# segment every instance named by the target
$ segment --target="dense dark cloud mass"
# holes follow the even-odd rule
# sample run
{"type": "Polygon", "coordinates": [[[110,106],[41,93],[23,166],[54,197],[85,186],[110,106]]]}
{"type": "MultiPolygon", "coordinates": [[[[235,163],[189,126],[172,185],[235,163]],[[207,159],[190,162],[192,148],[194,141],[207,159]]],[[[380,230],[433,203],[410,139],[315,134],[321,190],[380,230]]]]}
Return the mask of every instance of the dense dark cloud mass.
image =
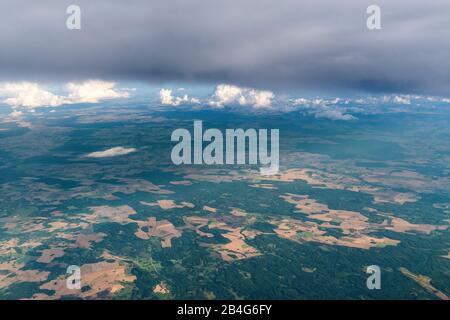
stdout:
{"type": "Polygon", "coordinates": [[[361,0],[342,1],[264,0],[161,0],[157,1],[141,0],[122,1],[118,0],[39,0],[1,0],[0,8],[0,80],[18,80],[55,79],[68,80],[89,78],[145,80],[159,82],[167,81],[224,82],[258,87],[307,88],[326,89],[330,88],[371,91],[450,94],[450,0],[369,1],[361,0]],[[366,8],[371,4],[379,4],[382,10],[382,30],[369,31],[366,26],[366,8]],[[66,26],[66,8],[72,4],[80,5],[82,12],[82,30],[68,30],[66,26]]]}

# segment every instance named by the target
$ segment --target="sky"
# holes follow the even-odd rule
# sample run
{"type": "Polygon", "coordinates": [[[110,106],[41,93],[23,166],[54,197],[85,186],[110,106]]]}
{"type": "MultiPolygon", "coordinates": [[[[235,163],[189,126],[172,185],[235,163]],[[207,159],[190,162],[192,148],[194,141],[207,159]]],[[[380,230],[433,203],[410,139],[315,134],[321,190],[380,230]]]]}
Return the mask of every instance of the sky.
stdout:
{"type": "Polygon", "coordinates": [[[450,95],[450,0],[417,1],[351,0],[346,1],[326,0],[240,0],[133,0],[129,1],[111,0],[38,0],[1,0],[0,8],[0,82],[26,81],[39,83],[48,82],[77,83],[92,79],[117,82],[138,81],[159,85],[176,82],[198,85],[215,85],[223,83],[262,90],[356,92],[450,95]],[[66,26],[66,9],[71,3],[81,7],[81,30],[68,30],[66,26]],[[381,7],[381,30],[370,30],[366,27],[367,7],[374,3],[381,7]]]}

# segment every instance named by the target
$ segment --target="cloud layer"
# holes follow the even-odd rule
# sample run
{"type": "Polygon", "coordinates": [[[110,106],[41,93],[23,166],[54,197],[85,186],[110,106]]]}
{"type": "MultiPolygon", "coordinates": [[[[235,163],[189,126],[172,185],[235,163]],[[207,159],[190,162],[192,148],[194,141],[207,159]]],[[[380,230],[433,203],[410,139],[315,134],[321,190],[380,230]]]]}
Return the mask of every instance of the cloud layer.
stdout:
{"type": "Polygon", "coordinates": [[[356,0],[339,1],[331,0],[247,0],[238,2],[223,0],[212,1],[208,0],[135,0],[131,3],[118,0],[77,1],[82,13],[81,30],[68,30],[65,25],[66,8],[74,2],[69,0],[53,1],[2,0],[0,4],[0,67],[2,80],[31,79],[35,81],[48,78],[66,81],[89,78],[146,80],[159,82],[174,81],[192,81],[206,83],[232,83],[243,87],[308,89],[365,90],[380,92],[436,93],[448,95],[450,84],[450,36],[450,7],[447,0],[424,1],[420,0],[378,0],[382,16],[382,30],[371,31],[366,28],[366,9],[374,1],[356,0]]]}

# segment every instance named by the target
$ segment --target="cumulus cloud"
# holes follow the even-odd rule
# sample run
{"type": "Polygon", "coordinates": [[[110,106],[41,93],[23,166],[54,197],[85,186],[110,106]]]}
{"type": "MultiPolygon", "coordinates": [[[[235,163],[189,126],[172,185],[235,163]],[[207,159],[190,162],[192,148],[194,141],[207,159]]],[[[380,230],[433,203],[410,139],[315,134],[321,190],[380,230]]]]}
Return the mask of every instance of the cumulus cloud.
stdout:
{"type": "Polygon", "coordinates": [[[387,103],[391,103],[405,105],[410,105],[414,102],[420,100],[437,101],[441,101],[441,98],[437,97],[433,97],[421,95],[401,94],[394,94],[390,95],[385,95],[380,99],[376,99],[375,97],[375,101],[380,102],[387,103]]]}
{"type": "Polygon", "coordinates": [[[310,103],[310,100],[305,98],[298,98],[293,100],[293,105],[306,105],[310,103]]]}
{"type": "Polygon", "coordinates": [[[14,107],[25,107],[29,108],[42,107],[55,107],[61,105],[65,99],[48,91],[37,83],[27,82],[7,82],[5,83],[0,83],[0,96],[7,98],[1,102],[14,107]]]}
{"type": "Polygon", "coordinates": [[[101,100],[109,99],[124,98],[129,97],[129,93],[125,91],[120,91],[114,88],[116,84],[114,82],[110,82],[98,80],[88,80],[81,83],[67,83],[66,88],[69,93],[67,98],[70,103],[97,103],[101,100]]]}
{"type": "Polygon", "coordinates": [[[317,98],[311,99],[303,98],[293,99],[292,104],[298,107],[306,113],[306,114],[314,116],[316,118],[324,118],[332,120],[343,120],[341,121],[357,120],[357,118],[350,114],[346,113],[346,107],[342,108],[338,103],[348,104],[348,100],[343,100],[339,98],[329,99],[317,98]]]}
{"type": "Polygon", "coordinates": [[[93,152],[87,155],[87,157],[94,158],[103,158],[120,156],[125,155],[132,153],[137,152],[137,149],[133,148],[116,147],[101,151],[93,152]]]}
{"type": "Polygon", "coordinates": [[[341,120],[345,121],[352,120],[356,120],[357,118],[349,114],[345,114],[341,111],[337,109],[324,108],[314,112],[314,116],[317,118],[325,118],[333,120],[341,120]]]}
{"type": "Polygon", "coordinates": [[[191,103],[196,104],[200,104],[201,103],[200,99],[196,98],[191,98],[191,103]]]}
{"type": "MultiPolygon", "coordinates": [[[[254,108],[271,108],[273,100],[275,96],[272,91],[263,90],[259,90],[251,88],[240,87],[235,85],[224,84],[220,84],[215,87],[213,94],[210,97],[203,100],[194,97],[190,97],[186,94],[179,96],[174,96],[173,90],[165,88],[160,90],[159,94],[160,102],[164,105],[177,106],[183,104],[200,104],[203,102],[210,107],[221,108],[230,105],[250,106],[254,108]]],[[[176,91],[184,91],[184,88],[180,88],[176,91]]]]}
{"type": "Polygon", "coordinates": [[[449,103],[450,99],[445,97],[439,96],[414,95],[408,94],[404,94],[400,95],[391,95],[385,96],[383,97],[382,102],[391,102],[397,104],[410,105],[414,102],[422,100],[424,101],[437,102],[449,103]]]}
{"type": "Polygon", "coordinates": [[[411,99],[409,97],[405,96],[396,96],[393,98],[393,102],[397,104],[407,104],[407,105],[411,104],[411,99]]]}
{"type": "Polygon", "coordinates": [[[272,103],[275,96],[272,91],[262,90],[258,90],[250,88],[244,88],[233,85],[223,84],[219,84],[216,88],[212,98],[209,103],[211,106],[218,107],[223,107],[226,105],[232,105],[251,106],[255,108],[267,108],[271,107],[272,103]]]}
{"type": "Polygon", "coordinates": [[[165,105],[172,105],[173,101],[172,90],[168,89],[161,89],[159,95],[160,93],[160,102],[165,105]]]}
{"type": "Polygon", "coordinates": [[[23,116],[23,112],[21,111],[15,110],[13,111],[8,115],[12,118],[18,118],[23,116]]]}
{"type": "MultiPolygon", "coordinates": [[[[187,94],[182,95],[184,96],[174,97],[172,94],[172,90],[170,89],[161,89],[159,94],[160,96],[160,100],[161,104],[166,105],[177,106],[184,103],[187,104],[199,104],[200,100],[197,98],[189,98],[187,94]]],[[[182,91],[185,89],[181,90],[182,91]]]]}
{"type": "MultiPolygon", "coordinates": [[[[328,103],[329,102],[321,98],[308,99],[306,98],[299,98],[293,100],[293,105],[298,106],[322,106],[328,103]]],[[[330,104],[332,104],[331,101],[330,104]]]]}
{"type": "Polygon", "coordinates": [[[2,102],[13,107],[24,107],[28,108],[45,107],[56,107],[64,104],[85,103],[97,103],[102,100],[128,97],[129,93],[123,89],[122,91],[115,89],[116,83],[98,80],[88,80],[80,83],[69,83],[64,86],[68,95],[58,95],[49,91],[38,83],[30,82],[8,82],[0,83],[0,97],[6,97],[2,102]]]}

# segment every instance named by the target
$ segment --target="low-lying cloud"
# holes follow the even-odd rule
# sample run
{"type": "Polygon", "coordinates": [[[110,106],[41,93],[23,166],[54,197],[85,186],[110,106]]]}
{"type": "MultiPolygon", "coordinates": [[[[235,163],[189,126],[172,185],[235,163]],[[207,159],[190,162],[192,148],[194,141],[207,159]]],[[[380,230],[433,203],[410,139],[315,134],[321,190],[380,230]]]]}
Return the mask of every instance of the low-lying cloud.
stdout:
{"type": "Polygon", "coordinates": [[[6,82],[0,83],[0,97],[6,98],[0,102],[14,107],[23,107],[32,109],[38,107],[57,107],[64,104],[85,103],[97,103],[102,100],[121,98],[125,98],[129,96],[128,92],[115,89],[115,83],[111,82],[96,80],[89,80],[79,83],[69,83],[65,85],[65,89],[68,95],[58,95],[51,92],[38,83],[26,82],[6,82]]]}
{"type": "Polygon", "coordinates": [[[328,100],[320,98],[309,99],[305,98],[299,98],[292,101],[292,105],[298,108],[303,112],[308,115],[312,115],[316,118],[324,118],[332,120],[340,120],[345,121],[352,120],[356,120],[358,118],[346,112],[346,108],[338,104],[343,102],[338,98],[328,100]]]}
{"type": "Polygon", "coordinates": [[[66,99],[72,103],[97,103],[102,100],[110,99],[123,98],[129,97],[129,93],[125,91],[120,91],[114,88],[116,83],[111,82],[96,80],[90,80],[80,83],[67,83],[66,88],[69,93],[66,99]]]}
{"type": "Polygon", "coordinates": [[[272,101],[275,95],[272,91],[251,89],[252,88],[242,88],[234,85],[220,84],[216,88],[212,98],[209,102],[209,105],[216,107],[222,107],[226,105],[232,105],[251,106],[255,108],[267,108],[271,107],[272,101]]]}
{"type": "Polygon", "coordinates": [[[5,97],[7,98],[1,102],[14,107],[21,107],[34,108],[42,106],[55,107],[64,103],[64,98],[56,95],[50,92],[38,84],[29,82],[20,82],[18,83],[6,83],[0,84],[0,97],[5,97]]]}
{"type": "Polygon", "coordinates": [[[132,153],[137,152],[137,149],[133,148],[116,147],[101,151],[93,152],[87,155],[87,157],[92,158],[106,158],[119,156],[126,155],[132,153]]]}
{"type": "Polygon", "coordinates": [[[187,94],[181,95],[183,96],[178,96],[176,97],[172,95],[172,90],[170,89],[161,89],[159,93],[160,97],[160,101],[162,105],[178,106],[182,104],[199,104],[200,100],[197,98],[189,98],[187,94]]]}
{"type": "Polygon", "coordinates": [[[161,89],[159,93],[160,97],[160,101],[162,105],[178,106],[184,104],[188,105],[191,104],[201,104],[216,108],[222,108],[226,106],[249,106],[256,109],[263,108],[270,108],[275,95],[272,91],[241,87],[234,85],[224,84],[220,84],[215,87],[214,93],[207,99],[191,98],[186,94],[179,96],[173,96],[172,89],[161,89]]]}

